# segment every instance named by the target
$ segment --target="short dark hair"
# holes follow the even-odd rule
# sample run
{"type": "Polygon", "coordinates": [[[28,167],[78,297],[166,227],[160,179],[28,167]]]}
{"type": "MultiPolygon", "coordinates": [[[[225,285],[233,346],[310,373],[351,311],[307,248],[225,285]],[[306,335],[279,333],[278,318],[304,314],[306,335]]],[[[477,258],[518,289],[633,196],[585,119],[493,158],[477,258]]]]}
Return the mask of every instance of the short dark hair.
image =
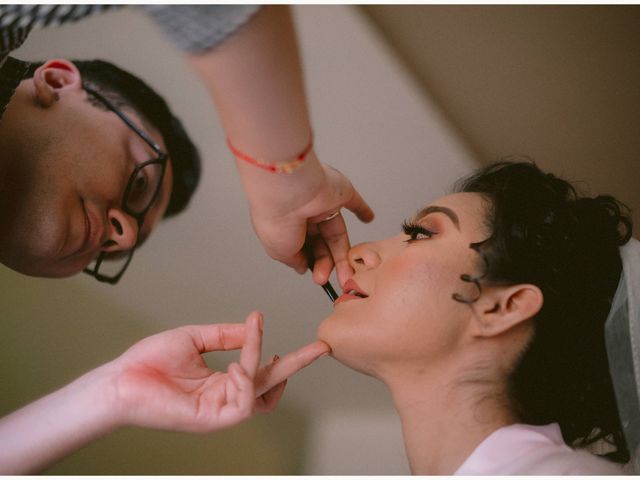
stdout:
{"type": "Polygon", "coordinates": [[[471,246],[482,256],[484,272],[476,278],[479,289],[482,284],[505,285],[530,283],[540,287],[545,302],[534,320],[533,338],[512,371],[509,384],[510,396],[522,421],[537,425],[558,422],[566,443],[576,446],[585,446],[603,438],[617,450],[608,455],[613,461],[627,461],[629,457],[621,426],[606,353],[604,327],[622,269],[619,247],[631,238],[632,226],[628,208],[610,195],[602,195],[592,198],[580,195],[570,183],[554,175],[542,172],[532,161],[502,161],[484,168],[457,183],[455,189],[459,192],[478,192],[489,200],[487,219],[490,235],[488,239],[471,246]]]}
{"type": "MultiPolygon", "coordinates": [[[[187,134],[180,121],[170,110],[165,100],[141,79],[109,62],[101,60],[71,60],[80,72],[84,81],[119,106],[128,106],[159,130],[165,142],[173,173],[173,181],[171,197],[164,217],[170,217],[184,210],[188,204],[199,182],[201,168],[199,152],[187,134]]],[[[32,62],[27,75],[29,78],[43,62],[32,62]]],[[[95,104],[102,109],[102,104],[95,104]]]]}

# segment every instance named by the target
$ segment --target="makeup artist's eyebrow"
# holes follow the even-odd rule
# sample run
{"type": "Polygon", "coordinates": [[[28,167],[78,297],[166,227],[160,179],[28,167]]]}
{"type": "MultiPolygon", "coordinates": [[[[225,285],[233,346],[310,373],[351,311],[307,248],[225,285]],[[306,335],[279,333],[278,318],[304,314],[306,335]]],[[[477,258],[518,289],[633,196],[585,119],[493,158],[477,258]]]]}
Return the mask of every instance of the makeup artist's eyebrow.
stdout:
{"type": "Polygon", "coordinates": [[[448,216],[457,229],[460,230],[459,221],[457,214],[454,211],[447,207],[434,205],[423,208],[414,218],[418,221],[427,215],[433,213],[442,213],[448,216]]]}

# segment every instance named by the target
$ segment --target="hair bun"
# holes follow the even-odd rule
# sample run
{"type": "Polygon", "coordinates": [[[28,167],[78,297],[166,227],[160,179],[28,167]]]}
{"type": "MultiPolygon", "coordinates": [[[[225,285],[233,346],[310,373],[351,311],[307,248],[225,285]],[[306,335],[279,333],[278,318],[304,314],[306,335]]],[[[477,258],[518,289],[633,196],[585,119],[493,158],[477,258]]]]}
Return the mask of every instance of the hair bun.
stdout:
{"type": "Polygon", "coordinates": [[[565,442],[575,446],[584,446],[601,439],[615,444],[616,460],[623,461],[629,456],[623,436],[610,376],[604,338],[604,326],[618,282],[622,266],[619,249],[631,236],[632,225],[628,207],[611,196],[603,195],[591,198],[578,193],[570,183],[554,175],[543,172],[532,162],[500,162],[489,166],[458,182],[456,191],[480,193],[490,200],[488,219],[491,235],[476,248],[484,260],[480,286],[484,283],[506,285],[528,282],[537,285],[543,293],[545,303],[534,319],[535,335],[510,377],[511,398],[519,410],[521,421],[536,425],[559,422],[565,442]]]}

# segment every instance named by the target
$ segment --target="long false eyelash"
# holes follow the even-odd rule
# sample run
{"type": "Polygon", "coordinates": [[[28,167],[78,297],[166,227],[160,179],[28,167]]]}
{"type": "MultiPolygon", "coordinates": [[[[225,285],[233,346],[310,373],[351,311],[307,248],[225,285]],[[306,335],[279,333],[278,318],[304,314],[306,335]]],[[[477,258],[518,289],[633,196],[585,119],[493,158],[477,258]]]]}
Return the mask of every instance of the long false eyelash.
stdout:
{"type": "Polygon", "coordinates": [[[424,235],[429,238],[433,237],[437,233],[427,229],[421,225],[405,220],[402,225],[402,229],[405,234],[410,236],[411,238],[405,241],[408,242],[418,240],[417,236],[420,234],[424,235]]]}
{"type": "Polygon", "coordinates": [[[469,247],[478,253],[484,262],[484,272],[478,276],[472,276],[468,274],[464,274],[460,275],[460,279],[465,282],[474,284],[478,291],[478,295],[473,299],[466,299],[461,295],[453,292],[452,297],[455,301],[469,305],[474,303],[481,297],[482,289],[480,282],[483,279],[487,276],[489,268],[489,262],[487,256],[481,249],[482,246],[489,241],[493,237],[489,237],[483,241],[469,244],[469,247]]]}

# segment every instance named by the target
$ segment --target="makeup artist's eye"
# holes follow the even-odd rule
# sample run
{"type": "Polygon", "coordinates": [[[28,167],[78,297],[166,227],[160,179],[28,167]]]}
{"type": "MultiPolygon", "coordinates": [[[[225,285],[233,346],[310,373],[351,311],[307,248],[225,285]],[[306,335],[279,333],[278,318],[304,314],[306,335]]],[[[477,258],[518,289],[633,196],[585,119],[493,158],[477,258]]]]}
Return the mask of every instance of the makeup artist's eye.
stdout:
{"type": "Polygon", "coordinates": [[[405,220],[402,225],[403,232],[411,237],[405,242],[410,242],[427,238],[433,237],[436,233],[436,232],[431,231],[420,225],[405,220]]]}

